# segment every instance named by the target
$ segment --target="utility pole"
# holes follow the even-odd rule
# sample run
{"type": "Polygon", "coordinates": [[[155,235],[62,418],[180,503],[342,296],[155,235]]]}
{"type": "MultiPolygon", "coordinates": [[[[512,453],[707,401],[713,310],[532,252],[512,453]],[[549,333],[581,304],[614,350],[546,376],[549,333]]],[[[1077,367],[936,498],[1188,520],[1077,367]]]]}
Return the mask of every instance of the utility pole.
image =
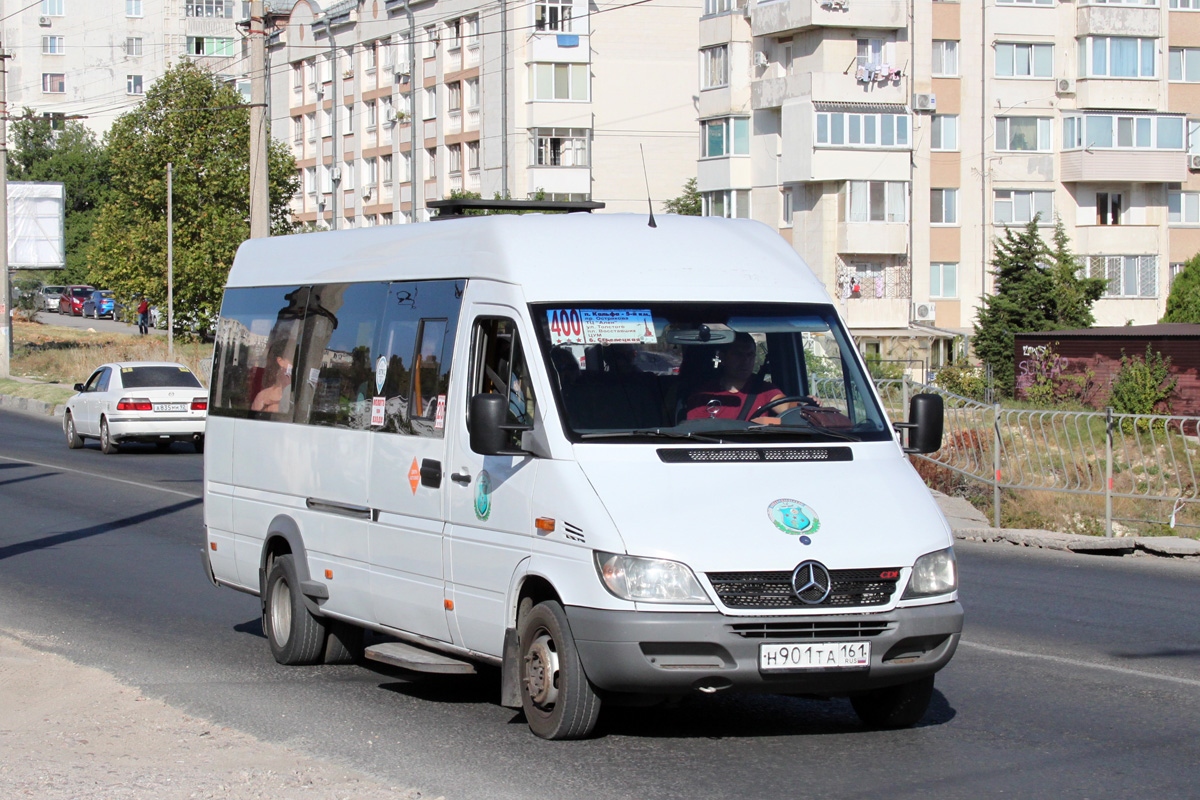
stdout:
{"type": "Polygon", "coordinates": [[[7,74],[6,63],[8,57],[0,46],[0,273],[3,277],[0,295],[0,337],[4,338],[0,346],[0,378],[10,378],[11,362],[13,351],[12,295],[8,261],[7,167],[7,150],[6,133],[7,113],[6,80],[7,74]]]}
{"type": "Polygon", "coordinates": [[[266,74],[266,39],[264,5],[263,0],[252,0],[250,7],[250,22],[249,29],[251,65],[250,151],[249,156],[250,190],[250,238],[266,238],[270,232],[268,180],[268,170],[266,74]]]}
{"type": "Polygon", "coordinates": [[[167,311],[168,327],[167,333],[168,349],[168,360],[173,360],[173,342],[174,338],[173,317],[173,164],[168,161],[167,166],[167,301],[168,307],[167,311]]]}

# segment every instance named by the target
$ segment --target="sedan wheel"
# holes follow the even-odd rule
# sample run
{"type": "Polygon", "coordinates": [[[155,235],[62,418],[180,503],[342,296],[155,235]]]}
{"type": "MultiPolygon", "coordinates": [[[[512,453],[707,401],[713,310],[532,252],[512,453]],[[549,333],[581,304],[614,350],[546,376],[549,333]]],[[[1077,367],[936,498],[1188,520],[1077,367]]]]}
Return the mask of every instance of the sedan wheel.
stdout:
{"type": "Polygon", "coordinates": [[[118,445],[112,440],[107,419],[102,419],[100,429],[100,435],[101,449],[104,454],[110,455],[118,452],[118,445]]]}
{"type": "Polygon", "coordinates": [[[68,412],[64,418],[64,430],[67,442],[68,449],[77,449],[83,447],[83,439],[77,434],[74,421],[72,415],[68,412]]]}

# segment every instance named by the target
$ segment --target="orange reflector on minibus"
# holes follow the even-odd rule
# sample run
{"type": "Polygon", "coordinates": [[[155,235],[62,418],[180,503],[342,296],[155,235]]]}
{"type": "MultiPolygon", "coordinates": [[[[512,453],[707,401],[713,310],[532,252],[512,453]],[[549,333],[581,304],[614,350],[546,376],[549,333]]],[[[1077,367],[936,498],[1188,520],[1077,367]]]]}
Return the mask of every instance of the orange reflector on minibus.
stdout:
{"type": "Polygon", "coordinates": [[[445,610],[450,611],[454,611],[454,603],[452,600],[446,599],[444,601],[444,606],[445,610]]]}
{"type": "Polygon", "coordinates": [[[325,572],[325,578],[329,580],[333,579],[333,573],[331,569],[326,569],[325,572]]]}
{"type": "Polygon", "coordinates": [[[210,546],[211,550],[216,551],[217,549],[217,543],[215,542],[210,542],[210,546]]]}
{"type": "Polygon", "coordinates": [[[555,530],[555,520],[551,518],[542,517],[535,520],[535,529],[551,532],[555,530]]]}

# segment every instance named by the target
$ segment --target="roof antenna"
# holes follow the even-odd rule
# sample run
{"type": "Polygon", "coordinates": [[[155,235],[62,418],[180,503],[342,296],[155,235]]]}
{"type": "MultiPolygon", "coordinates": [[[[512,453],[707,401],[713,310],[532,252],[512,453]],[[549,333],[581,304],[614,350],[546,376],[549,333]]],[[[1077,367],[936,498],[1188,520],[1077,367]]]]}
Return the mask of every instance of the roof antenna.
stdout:
{"type": "Polygon", "coordinates": [[[639,142],[639,148],[643,165],[644,178],[646,186],[649,211],[649,219],[648,226],[655,229],[657,226],[654,218],[653,209],[649,187],[644,154],[644,146],[639,142]]]}

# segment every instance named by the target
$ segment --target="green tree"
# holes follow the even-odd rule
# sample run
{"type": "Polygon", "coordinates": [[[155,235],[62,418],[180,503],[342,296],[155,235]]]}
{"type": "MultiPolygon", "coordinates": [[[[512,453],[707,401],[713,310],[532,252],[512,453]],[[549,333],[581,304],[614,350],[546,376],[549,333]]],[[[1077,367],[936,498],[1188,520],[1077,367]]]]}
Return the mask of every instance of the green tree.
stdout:
{"type": "Polygon", "coordinates": [[[108,167],[107,154],[92,132],[79,122],[67,119],[56,132],[51,119],[39,116],[33,109],[26,108],[10,129],[13,147],[8,152],[8,178],[13,181],[60,182],[64,184],[65,206],[64,215],[65,269],[55,279],[65,283],[86,282],[91,279],[88,273],[88,251],[92,230],[108,184],[108,167]]]}
{"type": "MultiPolygon", "coordinates": [[[[91,250],[92,276],[127,302],[144,295],[154,304],[165,305],[167,264],[166,165],[173,162],[174,282],[176,332],[211,329],[218,313],[222,289],[238,245],[249,236],[249,115],[239,94],[206,71],[185,60],[158,79],[137,108],[117,119],[106,137],[111,173],[110,193],[97,219],[91,250]]],[[[282,143],[271,140],[268,153],[268,179],[272,234],[288,233],[294,229],[286,205],[298,186],[294,159],[282,143]]]]}
{"type": "Polygon", "coordinates": [[[1053,240],[1054,245],[1050,252],[1050,270],[1054,286],[1049,302],[1048,311],[1056,329],[1067,330],[1091,327],[1095,320],[1092,310],[1093,305],[1103,294],[1106,284],[1105,279],[1080,277],[1080,261],[1070,248],[1070,242],[1061,219],[1057,220],[1053,240]]]}
{"type": "Polygon", "coordinates": [[[701,195],[697,190],[697,178],[690,178],[684,185],[681,195],[665,201],[663,205],[666,212],[672,214],[700,216],[702,211],[701,195]]]}
{"type": "Polygon", "coordinates": [[[1176,276],[1171,286],[1166,306],[1166,312],[1161,322],[1200,323],[1200,254],[1196,254],[1186,263],[1183,271],[1176,276]]]}

